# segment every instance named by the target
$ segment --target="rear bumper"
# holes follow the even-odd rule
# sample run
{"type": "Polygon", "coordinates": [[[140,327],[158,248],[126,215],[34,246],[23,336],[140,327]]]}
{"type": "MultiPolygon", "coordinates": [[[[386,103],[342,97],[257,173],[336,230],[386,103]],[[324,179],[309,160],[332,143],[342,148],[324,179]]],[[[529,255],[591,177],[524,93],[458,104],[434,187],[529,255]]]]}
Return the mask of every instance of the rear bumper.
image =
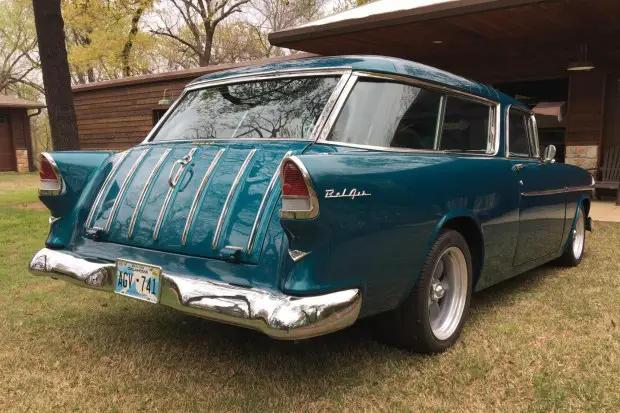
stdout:
{"type": "MultiPolygon", "coordinates": [[[[273,338],[291,340],[310,338],[342,329],[353,324],[358,317],[362,300],[361,293],[357,288],[317,296],[295,297],[253,288],[246,288],[207,281],[198,278],[169,274],[163,272],[160,303],[184,312],[214,320],[257,330],[273,338]]],[[[115,263],[97,261],[85,258],[64,250],[52,250],[44,247],[30,260],[29,269],[34,275],[42,275],[71,282],[80,286],[103,291],[113,292],[116,269],[115,263]]]]}

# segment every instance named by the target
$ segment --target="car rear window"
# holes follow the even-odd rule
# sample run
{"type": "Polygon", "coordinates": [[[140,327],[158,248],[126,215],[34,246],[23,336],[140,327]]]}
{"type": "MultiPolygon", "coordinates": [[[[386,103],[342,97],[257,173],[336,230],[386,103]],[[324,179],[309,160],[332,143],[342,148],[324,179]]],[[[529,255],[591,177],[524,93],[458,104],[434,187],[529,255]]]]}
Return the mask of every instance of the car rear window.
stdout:
{"type": "Polygon", "coordinates": [[[217,139],[309,139],[316,123],[339,79],[338,77],[305,77],[301,78],[277,79],[216,86],[191,91],[185,94],[182,99],[155,134],[153,141],[217,139]]]}

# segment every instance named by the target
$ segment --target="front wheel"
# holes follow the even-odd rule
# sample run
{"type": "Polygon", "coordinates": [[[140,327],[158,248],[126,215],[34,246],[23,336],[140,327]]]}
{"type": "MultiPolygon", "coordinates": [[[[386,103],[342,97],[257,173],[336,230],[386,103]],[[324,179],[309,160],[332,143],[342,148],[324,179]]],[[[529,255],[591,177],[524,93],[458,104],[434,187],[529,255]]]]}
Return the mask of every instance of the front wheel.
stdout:
{"type": "Polygon", "coordinates": [[[392,344],[418,352],[427,353],[435,353],[445,351],[457,341],[468,313],[472,286],[472,265],[471,254],[466,241],[459,232],[452,230],[442,230],[426,258],[422,271],[409,297],[397,309],[385,314],[379,324],[383,338],[392,344]]]}
{"type": "Polygon", "coordinates": [[[583,257],[585,249],[586,218],[584,208],[579,207],[571,236],[571,240],[566,250],[557,262],[561,265],[573,267],[579,265],[583,257]]]}

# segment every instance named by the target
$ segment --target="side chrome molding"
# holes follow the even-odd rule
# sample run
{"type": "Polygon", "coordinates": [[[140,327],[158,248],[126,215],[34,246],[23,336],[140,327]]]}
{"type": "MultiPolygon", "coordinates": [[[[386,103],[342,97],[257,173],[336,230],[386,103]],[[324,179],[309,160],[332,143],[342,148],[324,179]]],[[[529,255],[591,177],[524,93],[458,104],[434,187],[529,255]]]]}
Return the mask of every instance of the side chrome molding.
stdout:
{"type": "Polygon", "coordinates": [[[190,229],[192,224],[201,199],[206,186],[214,170],[225,151],[225,149],[220,149],[212,161],[205,174],[196,193],[191,206],[190,211],[187,218],[182,237],[182,245],[185,246],[190,229]]]}
{"type": "Polygon", "coordinates": [[[591,186],[582,186],[578,187],[567,187],[558,189],[544,190],[538,191],[522,192],[521,195],[525,197],[540,196],[559,194],[567,193],[572,192],[577,192],[592,191],[593,187],[591,186]]]}
{"type": "Polygon", "coordinates": [[[121,153],[119,157],[109,173],[102,186],[91,208],[90,212],[88,216],[85,224],[85,228],[88,229],[93,225],[94,216],[103,197],[106,192],[109,185],[111,181],[115,176],[117,171],[122,164],[124,160],[128,155],[130,151],[126,151],[121,153]]]}
{"type": "Polygon", "coordinates": [[[244,174],[251,160],[257,151],[257,149],[252,149],[246,157],[233,182],[230,189],[221,212],[215,231],[213,238],[212,245],[212,249],[215,251],[217,247],[222,231],[225,220],[233,197],[236,192],[238,186],[241,178],[244,174]]]}
{"type": "Polygon", "coordinates": [[[258,227],[263,214],[266,203],[279,177],[280,177],[282,164],[292,153],[292,151],[288,151],[280,162],[269,183],[265,193],[262,199],[255,218],[248,240],[246,251],[247,255],[252,255],[253,249],[258,227]]]}
{"type": "Polygon", "coordinates": [[[144,201],[149,190],[158,172],[167,158],[171,152],[171,149],[166,149],[162,155],[147,179],[145,185],[142,190],[140,196],[133,212],[128,231],[128,238],[131,239],[132,237],[138,215],[140,214],[144,201]]]}

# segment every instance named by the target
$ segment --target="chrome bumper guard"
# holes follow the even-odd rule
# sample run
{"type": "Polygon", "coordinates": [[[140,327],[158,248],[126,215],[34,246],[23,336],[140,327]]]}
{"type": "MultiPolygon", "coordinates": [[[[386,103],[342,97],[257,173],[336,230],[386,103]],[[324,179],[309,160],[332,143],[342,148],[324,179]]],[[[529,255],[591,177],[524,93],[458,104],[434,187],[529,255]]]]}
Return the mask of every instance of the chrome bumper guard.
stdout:
{"type": "MultiPolygon", "coordinates": [[[[361,293],[357,288],[317,296],[297,297],[274,293],[264,290],[252,288],[246,288],[208,281],[198,278],[162,273],[162,286],[160,303],[184,312],[209,319],[258,330],[273,338],[288,340],[306,339],[339,330],[352,325],[358,317],[361,306],[361,293]]],[[[116,267],[114,263],[87,259],[67,251],[55,250],[43,248],[30,261],[29,268],[32,273],[66,281],[85,287],[104,291],[113,292],[116,267]]]]}

